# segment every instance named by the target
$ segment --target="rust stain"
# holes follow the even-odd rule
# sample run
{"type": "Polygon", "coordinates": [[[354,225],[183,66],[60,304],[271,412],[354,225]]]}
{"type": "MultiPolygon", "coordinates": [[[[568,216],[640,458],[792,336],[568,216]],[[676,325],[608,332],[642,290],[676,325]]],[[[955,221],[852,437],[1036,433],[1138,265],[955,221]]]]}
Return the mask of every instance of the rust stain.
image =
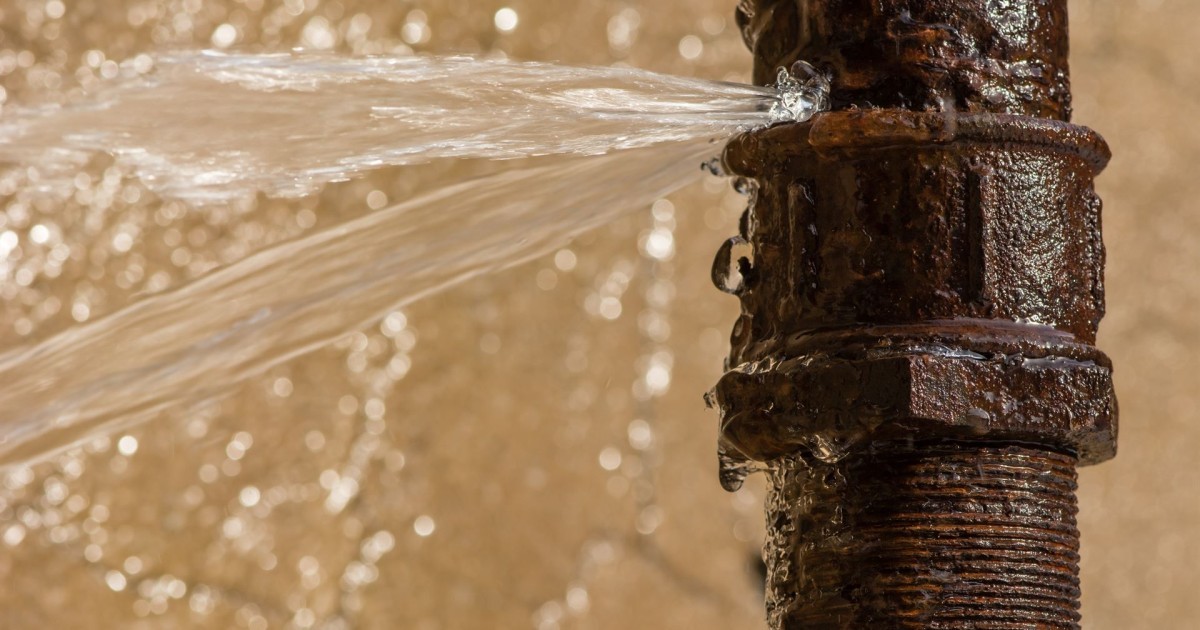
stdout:
{"type": "Polygon", "coordinates": [[[769,523],[768,614],[775,628],[931,627],[1079,628],[1074,486],[1075,465],[1101,462],[1116,454],[1117,417],[1109,360],[1094,344],[1102,312],[1104,251],[1093,179],[1109,161],[1108,147],[1096,132],[1070,123],[1066,0],[1015,2],[1000,0],[746,0],[738,7],[738,23],[755,57],[755,78],[763,83],[800,58],[831,76],[833,110],[802,124],[782,125],[737,137],[725,151],[726,169],[758,184],[739,239],[754,252],[740,262],[742,315],[734,329],[728,372],[715,387],[712,400],[721,409],[721,451],[728,460],[768,462],[777,503],[769,523]],[[830,502],[836,525],[795,528],[817,499],[830,502]]]}

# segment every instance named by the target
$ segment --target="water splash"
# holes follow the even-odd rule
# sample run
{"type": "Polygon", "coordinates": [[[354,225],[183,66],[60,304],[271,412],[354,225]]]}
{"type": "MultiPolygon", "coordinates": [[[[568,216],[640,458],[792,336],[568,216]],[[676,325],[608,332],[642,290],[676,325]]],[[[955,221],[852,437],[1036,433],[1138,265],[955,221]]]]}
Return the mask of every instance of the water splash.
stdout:
{"type": "Polygon", "coordinates": [[[769,113],[771,122],[805,122],[817,113],[828,109],[830,84],[829,78],[813,66],[803,61],[796,61],[789,69],[779,68],[777,72],[777,80],[773,87],[777,90],[779,98],[772,106],[769,113]]]}
{"type": "Polygon", "coordinates": [[[775,119],[780,95],[770,88],[658,74],[633,68],[588,67],[456,57],[345,57],[317,54],[230,54],[205,51],[162,55],[149,62],[124,64],[121,79],[105,84],[85,100],[65,107],[7,108],[0,122],[0,160],[38,165],[44,190],[70,189],[70,179],[92,153],[110,153],[161,195],[201,203],[220,202],[261,191],[273,196],[299,196],[370,169],[450,158],[507,159],[556,154],[589,155],[728,135],[734,130],[762,126],[775,119]]]}

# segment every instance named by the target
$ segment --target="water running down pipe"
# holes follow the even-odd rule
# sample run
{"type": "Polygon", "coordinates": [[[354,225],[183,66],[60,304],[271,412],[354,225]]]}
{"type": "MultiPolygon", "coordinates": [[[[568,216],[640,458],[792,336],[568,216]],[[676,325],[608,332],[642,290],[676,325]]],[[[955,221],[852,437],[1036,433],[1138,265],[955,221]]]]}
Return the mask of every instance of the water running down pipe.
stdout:
{"type": "Polygon", "coordinates": [[[1092,184],[1110,156],[1098,134],[1070,123],[1067,0],[742,0],[736,19],[755,58],[755,81],[769,84],[778,70],[802,58],[832,78],[831,111],[803,124],[780,125],[736,138],[725,151],[726,170],[756,182],[740,234],[724,247],[713,276],[724,277],[731,262],[740,271],[741,316],[734,326],[728,372],[714,388],[712,400],[721,410],[722,481],[731,489],[750,460],[768,464],[767,611],[772,628],[1079,628],[1075,469],[1115,455],[1117,416],[1109,359],[1093,345],[1104,304],[1100,203],[1092,184]]]}

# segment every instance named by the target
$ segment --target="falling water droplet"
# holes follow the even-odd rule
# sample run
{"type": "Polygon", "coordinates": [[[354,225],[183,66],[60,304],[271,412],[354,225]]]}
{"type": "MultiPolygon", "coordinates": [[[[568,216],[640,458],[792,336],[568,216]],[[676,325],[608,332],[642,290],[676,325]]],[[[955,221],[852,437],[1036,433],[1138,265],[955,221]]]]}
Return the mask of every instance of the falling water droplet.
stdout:
{"type": "Polygon", "coordinates": [[[706,161],[701,164],[701,169],[706,172],[714,176],[723,177],[727,175],[719,157],[715,157],[706,161]]]}
{"type": "Polygon", "coordinates": [[[756,464],[742,455],[720,446],[718,448],[719,478],[722,488],[729,492],[736,492],[742,487],[746,478],[751,474],[760,470],[756,464]]]}
{"type": "Polygon", "coordinates": [[[741,195],[748,196],[757,192],[759,185],[757,181],[753,179],[745,177],[739,177],[734,180],[733,185],[734,191],[741,195]]]}

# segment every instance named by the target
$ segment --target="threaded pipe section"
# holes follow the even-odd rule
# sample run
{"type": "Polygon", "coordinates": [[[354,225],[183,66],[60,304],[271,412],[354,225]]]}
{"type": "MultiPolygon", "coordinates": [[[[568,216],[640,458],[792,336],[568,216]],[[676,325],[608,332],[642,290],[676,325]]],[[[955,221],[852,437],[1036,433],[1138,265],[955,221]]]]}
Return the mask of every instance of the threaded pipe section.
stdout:
{"type": "Polygon", "coordinates": [[[767,609],[773,629],[864,628],[975,628],[1001,630],[1079,628],[1078,533],[1076,526],[1076,459],[1070,455],[1019,445],[938,443],[930,444],[881,444],[829,464],[804,456],[775,462],[768,499],[768,538],[764,553],[768,567],[767,609]]]}

